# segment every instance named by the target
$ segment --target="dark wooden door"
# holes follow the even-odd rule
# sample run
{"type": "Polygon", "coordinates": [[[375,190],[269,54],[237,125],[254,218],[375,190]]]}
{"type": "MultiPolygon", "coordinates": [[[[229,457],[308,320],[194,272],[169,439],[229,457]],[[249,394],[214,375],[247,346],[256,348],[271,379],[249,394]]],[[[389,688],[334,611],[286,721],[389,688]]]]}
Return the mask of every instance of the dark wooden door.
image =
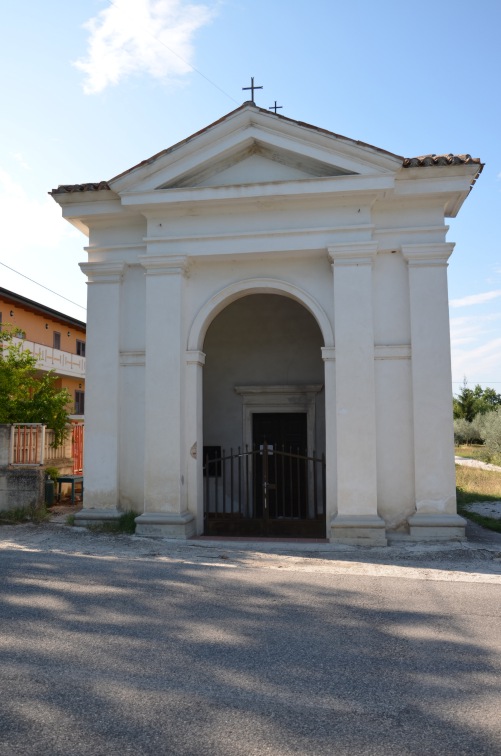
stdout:
{"type": "Polygon", "coordinates": [[[306,517],[308,503],[307,474],[306,462],[276,453],[280,452],[307,457],[307,414],[302,413],[253,413],[253,448],[259,448],[266,442],[268,449],[266,469],[263,469],[263,455],[258,453],[255,457],[254,473],[255,477],[255,504],[257,517],[265,517],[269,519],[301,519],[306,517]],[[266,495],[263,483],[265,479],[266,495]]]}
{"type": "Polygon", "coordinates": [[[307,416],[305,412],[296,413],[253,413],[253,445],[261,444],[265,441],[270,445],[274,445],[278,448],[288,451],[292,450],[306,456],[307,448],[307,416]]]}

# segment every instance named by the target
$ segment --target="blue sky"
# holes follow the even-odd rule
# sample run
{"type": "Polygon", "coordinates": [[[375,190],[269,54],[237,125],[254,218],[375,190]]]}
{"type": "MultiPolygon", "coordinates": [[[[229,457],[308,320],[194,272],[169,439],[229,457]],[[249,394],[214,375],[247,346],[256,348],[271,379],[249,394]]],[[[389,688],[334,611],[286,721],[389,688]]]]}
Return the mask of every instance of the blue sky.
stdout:
{"type": "Polygon", "coordinates": [[[0,251],[0,285],[85,320],[86,285],[77,263],[84,260],[86,238],[61,219],[59,208],[46,193],[58,184],[105,180],[206,126],[241,104],[249,95],[241,90],[252,77],[265,88],[256,94],[256,104],[267,109],[277,100],[283,114],[408,157],[429,153],[468,153],[483,160],[485,168],[456,220],[451,218],[448,239],[457,243],[449,264],[449,284],[454,390],[458,389],[465,376],[471,386],[478,382],[501,391],[501,247],[498,227],[501,193],[500,99],[499,94],[501,5],[490,0],[423,0],[416,2],[353,0],[191,0],[79,0],[72,2],[28,0],[2,8],[0,143],[0,206],[3,218],[0,251]],[[9,269],[13,268],[77,304],[58,297],[9,269]]]}

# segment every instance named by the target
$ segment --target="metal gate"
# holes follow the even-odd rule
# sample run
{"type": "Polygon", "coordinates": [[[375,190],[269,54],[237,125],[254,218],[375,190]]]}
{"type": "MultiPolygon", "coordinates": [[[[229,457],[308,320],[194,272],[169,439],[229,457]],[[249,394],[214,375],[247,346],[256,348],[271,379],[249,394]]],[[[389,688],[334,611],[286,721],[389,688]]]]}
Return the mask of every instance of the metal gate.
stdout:
{"type": "Polygon", "coordinates": [[[325,458],[305,455],[291,449],[277,448],[265,442],[258,446],[235,451],[207,454],[204,463],[204,533],[210,535],[325,538],[325,458]]]}

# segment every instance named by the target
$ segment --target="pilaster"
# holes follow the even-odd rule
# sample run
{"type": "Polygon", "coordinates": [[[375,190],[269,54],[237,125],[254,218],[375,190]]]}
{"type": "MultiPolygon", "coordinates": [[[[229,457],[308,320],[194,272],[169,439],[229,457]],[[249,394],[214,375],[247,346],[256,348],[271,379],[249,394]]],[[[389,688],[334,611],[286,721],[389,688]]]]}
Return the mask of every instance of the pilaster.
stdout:
{"type": "Polygon", "coordinates": [[[144,513],[136,519],[136,533],[143,535],[161,535],[178,538],[186,538],[194,533],[194,515],[186,511],[186,481],[182,464],[183,444],[182,410],[183,406],[182,363],[182,330],[184,278],[187,274],[187,258],[183,256],[166,257],[151,255],[138,257],[146,273],[146,309],[145,394],[145,444],[144,513]]]}
{"type": "Polygon", "coordinates": [[[377,249],[375,242],[336,245],[328,248],[333,270],[333,280],[336,362],[336,384],[335,388],[337,469],[337,513],[331,522],[331,540],[343,543],[365,545],[386,544],[385,525],[377,511],[376,422],[375,397],[373,305],[372,300],[372,268],[377,249]]]}
{"type": "Polygon", "coordinates": [[[402,254],[408,263],[411,326],[412,370],[416,514],[409,518],[411,536],[415,538],[464,538],[465,521],[457,515],[456,506],[453,427],[451,389],[450,345],[447,282],[447,261],[454,247],[452,243],[402,245],[402,254]]]}
{"type": "Polygon", "coordinates": [[[323,347],[321,351],[324,364],[325,408],[325,430],[326,434],[325,445],[326,468],[325,481],[326,490],[325,494],[326,508],[327,537],[330,537],[331,521],[335,518],[337,511],[337,477],[336,473],[337,465],[336,411],[336,374],[335,347],[323,347]]]}
{"type": "Polygon", "coordinates": [[[118,397],[119,393],[119,351],[121,287],[125,265],[121,263],[82,263],[80,267],[88,279],[88,313],[86,351],[86,438],[84,472],[85,477],[84,504],[83,510],[76,515],[76,520],[84,522],[109,520],[118,517],[119,489],[118,475],[119,415],[118,397]]]}
{"type": "Polygon", "coordinates": [[[187,494],[188,510],[196,516],[196,534],[202,534],[204,528],[203,485],[203,367],[205,363],[205,354],[198,350],[190,350],[185,352],[185,373],[186,377],[185,400],[185,433],[184,456],[186,463],[187,494]]]}

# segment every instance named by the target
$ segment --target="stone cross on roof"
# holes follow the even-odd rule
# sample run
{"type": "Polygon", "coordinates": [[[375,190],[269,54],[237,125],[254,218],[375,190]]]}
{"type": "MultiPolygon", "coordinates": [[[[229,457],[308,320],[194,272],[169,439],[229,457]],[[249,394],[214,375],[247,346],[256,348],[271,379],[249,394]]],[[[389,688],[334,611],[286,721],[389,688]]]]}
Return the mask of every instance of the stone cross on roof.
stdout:
{"type": "Polygon", "coordinates": [[[251,101],[254,102],[254,90],[261,89],[263,89],[263,86],[255,86],[254,83],[254,77],[251,77],[251,86],[249,87],[243,87],[242,90],[251,90],[251,101]]]}

